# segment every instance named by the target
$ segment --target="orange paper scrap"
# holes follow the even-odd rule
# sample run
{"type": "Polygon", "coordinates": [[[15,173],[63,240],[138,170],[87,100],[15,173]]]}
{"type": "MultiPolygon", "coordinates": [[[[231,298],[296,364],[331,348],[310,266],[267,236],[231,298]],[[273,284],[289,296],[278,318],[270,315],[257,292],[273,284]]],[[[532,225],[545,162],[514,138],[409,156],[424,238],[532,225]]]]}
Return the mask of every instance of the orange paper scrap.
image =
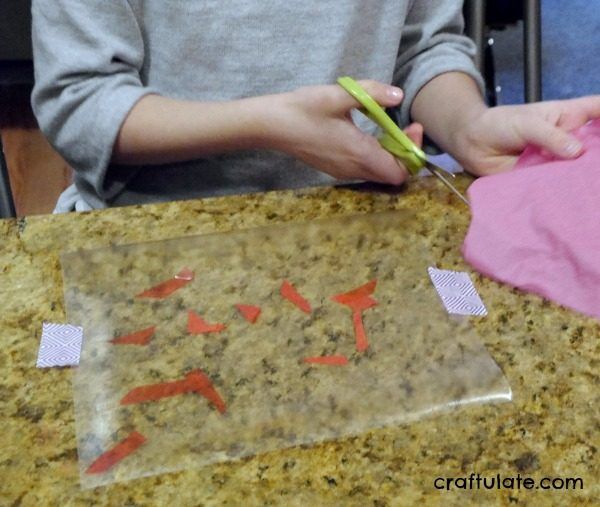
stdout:
{"type": "Polygon", "coordinates": [[[292,284],[285,279],[280,288],[280,292],[283,297],[292,303],[296,306],[302,311],[308,314],[312,313],[311,312],[311,307],[309,302],[299,294],[292,284]]]}
{"type": "Polygon", "coordinates": [[[172,278],[156,286],[142,292],[135,297],[160,299],[164,298],[191,282],[194,278],[194,272],[188,268],[184,268],[176,275],[172,278]]]}
{"type": "Polygon", "coordinates": [[[353,324],[354,328],[356,344],[356,350],[363,353],[369,346],[368,339],[364,327],[362,316],[363,311],[377,305],[377,301],[371,297],[376,287],[377,280],[372,280],[366,284],[348,292],[333,296],[332,300],[341,304],[348,306],[352,311],[353,324]]]}
{"type": "Polygon", "coordinates": [[[223,324],[218,323],[216,324],[210,324],[194,311],[190,310],[188,313],[188,323],[187,327],[188,333],[196,335],[201,334],[213,333],[223,331],[227,327],[223,324]]]}
{"type": "Polygon", "coordinates": [[[369,346],[369,343],[367,338],[362,319],[362,313],[357,311],[353,312],[353,322],[355,334],[356,345],[356,350],[360,352],[366,351],[369,346]]]}
{"type": "Polygon", "coordinates": [[[236,304],[235,306],[239,311],[244,318],[249,322],[254,324],[257,320],[261,312],[261,308],[256,306],[250,305],[236,304]]]}
{"type": "Polygon", "coordinates": [[[226,404],[214,387],[208,376],[200,370],[195,370],[186,375],[186,380],[194,392],[203,396],[215,406],[220,413],[225,413],[226,409],[226,404]]]}
{"type": "Polygon", "coordinates": [[[356,304],[356,301],[360,301],[366,298],[372,299],[368,297],[375,291],[377,280],[373,280],[357,288],[350,291],[333,296],[332,299],[338,303],[350,306],[351,305],[356,304]]]}
{"type": "Polygon", "coordinates": [[[86,471],[87,474],[93,474],[102,473],[108,470],[123,459],[137,450],[142,445],[146,442],[146,438],[140,433],[134,430],[130,435],[115,446],[101,455],[90,465],[86,471]]]}
{"type": "Polygon", "coordinates": [[[113,339],[111,342],[116,345],[147,345],[154,334],[157,326],[153,326],[127,335],[124,335],[113,339]]]}
{"type": "Polygon", "coordinates": [[[202,396],[212,403],[220,413],[224,413],[226,409],[225,403],[214,387],[208,376],[200,370],[193,370],[182,380],[140,386],[129,391],[122,399],[120,404],[125,405],[156,401],[163,398],[193,392],[202,396]]]}
{"type": "Polygon", "coordinates": [[[186,393],[192,390],[185,379],[176,381],[140,386],[131,390],[121,399],[120,404],[125,405],[141,403],[152,401],[156,401],[166,397],[170,397],[186,393]]]}

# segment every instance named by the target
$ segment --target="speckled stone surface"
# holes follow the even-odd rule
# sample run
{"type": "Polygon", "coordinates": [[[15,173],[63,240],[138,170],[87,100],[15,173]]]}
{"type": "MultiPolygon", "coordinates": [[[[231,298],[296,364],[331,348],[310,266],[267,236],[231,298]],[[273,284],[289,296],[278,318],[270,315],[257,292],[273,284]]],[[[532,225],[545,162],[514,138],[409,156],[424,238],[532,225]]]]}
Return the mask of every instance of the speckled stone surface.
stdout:
{"type": "MultiPolygon", "coordinates": [[[[251,228],[265,224],[410,208],[439,268],[468,270],[459,252],[470,219],[467,209],[435,181],[427,178],[396,194],[376,189],[319,189],[222,198],[126,208],[80,214],[35,217],[0,222],[0,293],[2,300],[0,315],[0,505],[408,505],[412,504],[453,505],[594,505],[598,500],[599,388],[600,324],[534,296],[526,295],[474,275],[474,281],[489,311],[489,316],[472,323],[511,384],[514,400],[510,403],[472,406],[407,425],[371,431],[360,436],[268,453],[239,461],[141,479],[83,491],[79,483],[70,369],[41,370],[34,368],[42,321],[65,321],[59,251],[251,228]],[[576,491],[516,490],[436,490],[433,482],[438,477],[466,477],[475,472],[485,476],[580,477],[585,487],[576,491]]],[[[465,176],[457,182],[464,188],[470,182],[465,176]]]]}

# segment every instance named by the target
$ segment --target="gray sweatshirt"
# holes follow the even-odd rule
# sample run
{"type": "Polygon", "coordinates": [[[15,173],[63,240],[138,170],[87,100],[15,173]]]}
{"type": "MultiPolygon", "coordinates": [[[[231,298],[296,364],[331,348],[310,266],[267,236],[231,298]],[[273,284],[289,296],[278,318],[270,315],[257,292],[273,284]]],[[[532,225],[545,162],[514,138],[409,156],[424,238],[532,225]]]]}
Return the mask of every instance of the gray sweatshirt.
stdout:
{"type": "Polygon", "coordinates": [[[261,151],[238,152],[179,163],[139,166],[111,165],[112,147],[125,117],[138,100],[149,92],[187,100],[221,101],[293,90],[301,86],[333,83],[341,74],[401,85],[406,95],[400,110],[401,121],[408,124],[410,105],[421,87],[438,74],[450,71],[463,71],[482,84],[472,62],[474,45],[462,34],[461,0],[257,0],[109,0],[33,0],[33,42],[36,80],[31,103],[42,130],[51,143],[75,170],[75,183],[59,200],[56,210],[82,209],[329,184],[333,179],[281,153],[261,151]]]}

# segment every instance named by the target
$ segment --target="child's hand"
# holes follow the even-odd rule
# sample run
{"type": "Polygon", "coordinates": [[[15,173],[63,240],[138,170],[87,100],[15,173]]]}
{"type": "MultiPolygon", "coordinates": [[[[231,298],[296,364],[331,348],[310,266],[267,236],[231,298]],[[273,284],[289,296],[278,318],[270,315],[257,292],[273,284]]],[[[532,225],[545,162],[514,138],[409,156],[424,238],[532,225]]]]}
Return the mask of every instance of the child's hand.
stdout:
{"type": "MultiPolygon", "coordinates": [[[[350,116],[351,110],[360,106],[347,92],[337,85],[304,87],[290,93],[274,96],[276,107],[272,108],[273,120],[272,145],[268,147],[285,152],[324,172],[342,180],[360,179],[398,185],[405,181],[408,175],[406,169],[397,162],[395,158],[382,148],[374,137],[364,134],[354,124],[350,116]]],[[[402,91],[398,88],[373,81],[361,81],[361,86],[383,107],[397,106],[402,100],[402,91]]],[[[423,128],[418,124],[413,124],[406,129],[406,133],[420,146],[422,142],[423,128]]]]}
{"type": "MultiPolygon", "coordinates": [[[[229,101],[209,102],[179,100],[152,94],[148,94],[138,101],[124,121],[114,146],[112,161],[121,164],[162,164],[189,160],[246,149],[271,149],[285,152],[339,179],[360,179],[400,185],[409,174],[374,138],[361,132],[351,121],[350,111],[361,105],[339,85],[303,87],[293,92],[253,97],[229,101]]],[[[374,81],[366,81],[361,84],[383,107],[397,106],[402,101],[402,90],[374,81]]],[[[422,145],[423,129],[420,124],[413,124],[405,130],[415,143],[422,145]]]]}
{"type": "Polygon", "coordinates": [[[583,125],[591,119],[600,117],[600,94],[571,100],[543,102],[524,105],[496,107],[480,111],[455,132],[455,156],[469,172],[478,175],[492,174],[510,169],[514,164],[518,156],[528,144],[534,144],[561,158],[574,158],[581,154],[583,148],[580,142],[569,132],[583,125]]]}

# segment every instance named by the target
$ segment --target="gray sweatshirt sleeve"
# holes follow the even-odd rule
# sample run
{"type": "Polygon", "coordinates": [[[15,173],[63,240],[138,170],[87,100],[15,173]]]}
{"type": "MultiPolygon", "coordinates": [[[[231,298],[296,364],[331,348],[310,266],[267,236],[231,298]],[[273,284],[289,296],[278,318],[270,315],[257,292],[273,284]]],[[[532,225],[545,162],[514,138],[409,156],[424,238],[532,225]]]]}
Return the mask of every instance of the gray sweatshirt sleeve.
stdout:
{"type": "Polygon", "coordinates": [[[467,37],[463,35],[464,24],[461,0],[413,0],[404,27],[393,81],[404,89],[405,97],[400,109],[400,118],[403,125],[410,123],[410,109],[415,98],[422,87],[435,77],[446,72],[458,71],[471,75],[483,92],[484,86],[483,80],[472,61],[476,50],[474,43],[467,37]]]}
{"type": "Polygon", "coordinates": [[[144,58],[144,48],[141,31],[128,0],[112,0],[108,2],[101,0],[33,0],[32,7],[35,84],[32,96],[32,106],[41,129],[52,144],[77,172],[79,176],[104,199],[109,199],[122,188],[125,182],[107,178],[107,171],[116,137],[126,116],[135,103],[151,90],[142,85],[139,74],[144,58]]]}

